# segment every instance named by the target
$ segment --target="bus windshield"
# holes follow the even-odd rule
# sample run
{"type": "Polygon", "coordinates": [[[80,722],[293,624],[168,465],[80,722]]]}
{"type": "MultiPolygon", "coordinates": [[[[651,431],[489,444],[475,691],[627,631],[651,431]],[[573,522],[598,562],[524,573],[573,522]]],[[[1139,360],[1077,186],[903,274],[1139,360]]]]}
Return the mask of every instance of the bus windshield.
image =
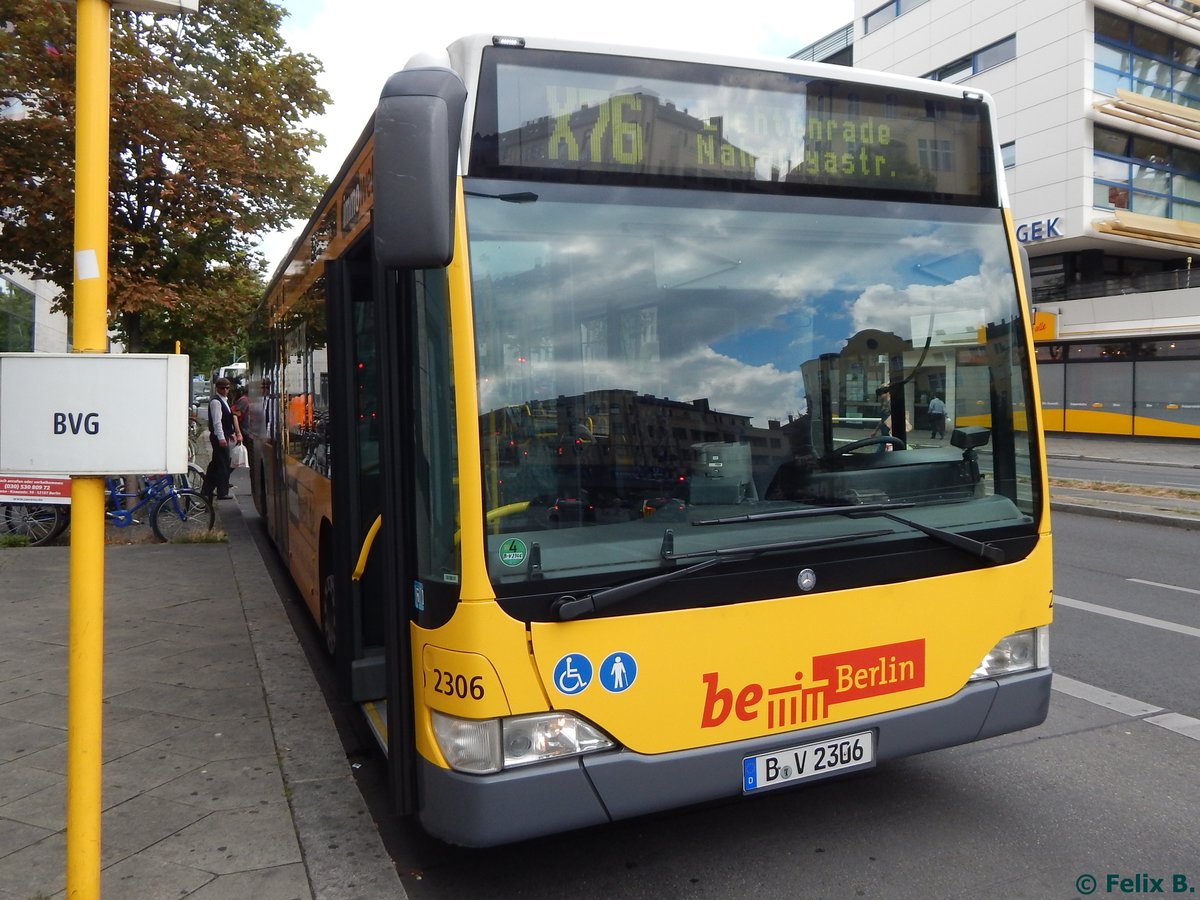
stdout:
{"type": "Polygon", "coordinates": [[[496,586],[584,576],[609,584],[649,573],[674,557],[693,562],[746,547],[787,549],[826,539],[868,547],[938,531],[970,536],[1033,534],[1040,496],[1027,410],[1031,393],[1014,272],[1000,209],[771,195],[470,179],[466,180],[489,570],[496,586]],[[885,519],[844,514],[868,508],[897,511],[885,519]]]}

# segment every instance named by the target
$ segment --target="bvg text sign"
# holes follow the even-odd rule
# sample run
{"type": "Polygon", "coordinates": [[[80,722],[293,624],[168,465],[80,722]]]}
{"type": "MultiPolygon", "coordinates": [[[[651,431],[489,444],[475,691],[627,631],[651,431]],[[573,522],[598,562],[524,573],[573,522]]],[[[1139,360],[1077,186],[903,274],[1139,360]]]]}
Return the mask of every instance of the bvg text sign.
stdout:
{"type": "Polygon", "coordinates": [[[187,464],[187,405],[189,398],[189,357],[178,355],[85,354],[0,354],[0,472],[10,474],[103,475],[126,472],[151,473],[186,471],[187,464]]]}

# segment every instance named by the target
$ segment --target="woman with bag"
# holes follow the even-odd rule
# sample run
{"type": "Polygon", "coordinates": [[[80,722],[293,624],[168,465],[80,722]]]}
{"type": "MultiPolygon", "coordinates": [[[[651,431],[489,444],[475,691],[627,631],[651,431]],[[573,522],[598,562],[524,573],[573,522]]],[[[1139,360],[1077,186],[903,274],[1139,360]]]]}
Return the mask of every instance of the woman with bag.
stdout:
{"type": "Polygon", "coordinates": [[[247,422],[249,407],[249,401],[246,389],[238,386],[234,391],[235,398],[230,406],[234,419],[233,423],[236,443],[230,447],[231,469],[242,468],[249,468],[248,451],[246,446],[243,427],[247,422]]]}
{"type": "Polygon", "coordinates": [[[244,443],[244,434],[248,421],[250,403],[246,387],[240,386],[234,388],[231,409],[235,418],[235,427],[238,440],[244,443]]]}

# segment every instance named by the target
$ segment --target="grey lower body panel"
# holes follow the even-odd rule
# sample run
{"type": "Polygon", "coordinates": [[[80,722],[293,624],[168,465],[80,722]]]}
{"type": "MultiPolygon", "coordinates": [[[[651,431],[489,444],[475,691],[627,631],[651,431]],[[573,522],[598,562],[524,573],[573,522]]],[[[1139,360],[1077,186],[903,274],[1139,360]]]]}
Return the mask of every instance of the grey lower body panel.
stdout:
{"type": "Polygon", "coordinates": [[[1048,714],[1051,676],[1049,669],[969,684],[949,699],[846,722],[774,734],[766,737],[658,755],[647,755],[624,750],[521,768],[487,776],[462,775],[422,762],[420,770],[420,819],[428,832],[452,843],[474,846],[495,845],[728,797],[742,793],[742,759],[792,746],[869,730],[876,734],[876,759],[880,762],[962,744],[1042,724],[1048,714]]]}

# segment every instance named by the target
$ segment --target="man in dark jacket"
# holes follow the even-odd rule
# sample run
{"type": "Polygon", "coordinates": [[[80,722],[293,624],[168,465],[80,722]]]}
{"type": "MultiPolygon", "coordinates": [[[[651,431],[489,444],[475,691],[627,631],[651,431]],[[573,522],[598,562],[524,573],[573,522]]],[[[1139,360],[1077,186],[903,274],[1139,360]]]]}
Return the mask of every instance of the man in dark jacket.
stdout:
{"type": "Polygon", "coordinates": [[[218,499],[229,499],[231,466],[230,461],[230,445],[236,441],[234,417],[228,399],[230,381],[220,377],[214,382],[215,395],[209,402],[209,434],[212,453],[201,490],[202,495],[211,502],[215,493],[218,499]]]}

